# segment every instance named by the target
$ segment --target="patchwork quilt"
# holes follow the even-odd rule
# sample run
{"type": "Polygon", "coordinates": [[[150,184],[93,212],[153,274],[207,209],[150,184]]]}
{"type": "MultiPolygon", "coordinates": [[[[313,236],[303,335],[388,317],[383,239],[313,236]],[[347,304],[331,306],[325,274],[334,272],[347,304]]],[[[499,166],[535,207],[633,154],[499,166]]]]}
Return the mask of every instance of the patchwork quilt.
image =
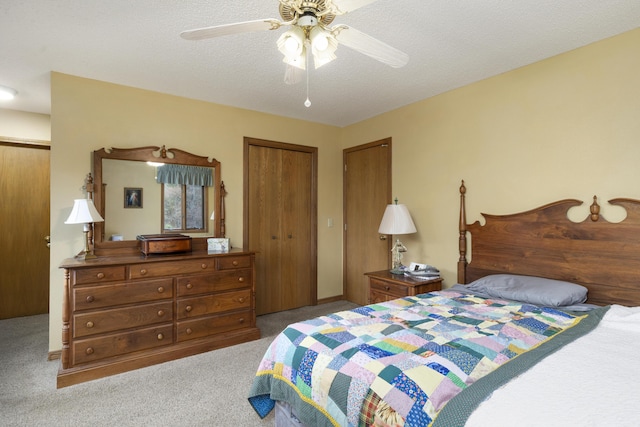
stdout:
{"type": "Polygon", "coordinates": [[[503,300],[482,298],[453,291],[438,291],[341,312],[290,325],[274,339],[261,361],[249,395],[249,401],[260,416],[264,417],[273,409],[276,400],[286,401],[294,408],[301,421],[309,426],[431,426],[447,402],[478,380],[505,364],[575,326],[586,316],[578,316],[554,309],[503,300]]]}

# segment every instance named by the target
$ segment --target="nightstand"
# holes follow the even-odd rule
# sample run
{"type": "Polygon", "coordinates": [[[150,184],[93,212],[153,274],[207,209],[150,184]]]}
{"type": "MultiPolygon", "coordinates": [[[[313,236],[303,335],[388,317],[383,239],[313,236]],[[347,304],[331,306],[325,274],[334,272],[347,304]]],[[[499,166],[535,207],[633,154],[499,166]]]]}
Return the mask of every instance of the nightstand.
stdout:
{"type": "Polygon", "coordinates": [[[442,278],[440,277],[426,281],[420,281],[409,278],[402,275],[393,275],[387,270],[365,273],[369,280],[369,304],[378,303],[408,296],[414,296],[418,294],[425,293],[442,289],[442,278]]]}

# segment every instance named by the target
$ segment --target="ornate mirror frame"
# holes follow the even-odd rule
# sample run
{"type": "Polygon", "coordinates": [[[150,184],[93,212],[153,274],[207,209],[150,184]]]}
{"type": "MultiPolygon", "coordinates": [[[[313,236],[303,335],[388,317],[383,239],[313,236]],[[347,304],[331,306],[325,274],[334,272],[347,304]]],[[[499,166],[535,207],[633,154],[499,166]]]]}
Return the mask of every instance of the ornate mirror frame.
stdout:
{"type": "MultiPolygon", "coordinates": [[[[198,156],[179,149],[151,146],[123,149],[117,148],[101,149],[93,152],[94,195],[93,194],[94,203],[99,213],[104,217],[105,211],[105,184],[103,180],[103,159],[124,160],[146,162],[158,162],[194,166],[214,167],[214,174],[215,196],[213,203],[215,214],[212,233],[214,237],[225,237],[225,212],[224,199],[226,192],[221,177],[221,164],[214,158],[209,158],[205,156],[198,156]]],[[[105,240],[104,222],[96,222],[94,226],[94,242],[96,249],[104,249],[121,246],[126,246],[132,242],[137,245],[137,241],[114,242],[105,240]]]]}

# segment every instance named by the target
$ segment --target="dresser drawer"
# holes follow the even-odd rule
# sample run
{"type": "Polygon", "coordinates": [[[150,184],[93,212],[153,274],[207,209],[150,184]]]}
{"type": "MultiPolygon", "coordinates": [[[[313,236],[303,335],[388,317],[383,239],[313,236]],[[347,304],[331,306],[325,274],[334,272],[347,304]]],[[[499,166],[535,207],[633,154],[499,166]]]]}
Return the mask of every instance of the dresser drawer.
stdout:
{"type": "Polygon", "coordinates": [[[251,289],[234,292],[229,292],[212,295],[189,298],[179,299],[177,303],[177,318],[181,319],[233,310],[250,308],[251,304],[251,289]]]}
{"type": "Polygon", "coordinates": [[[112,266],[110,267],[101,267],[82,269],[73,270],[69,273],[72,275],[72,283],[77,284],[98,283],[112,281],[120,281],[125,279],[125,266],[112,266]]]}
{"type": "Polygon", "coordinates": [[[371,291],[378,291],[390,295],[398,297],[404,297],[409,295],[408,287],[403,285],[380,280],[372,277],[370,277],[370,285],[371,291]]]}
{"type": "Polygon", "coordinates": [[[177,296],[187,296],[205,293],[244,288],[251,285],[252,269],[233,270],[223,271],[208,275],[201,275],[179,278],[177,281],[177,296]]]}
{"type": "Polygon", "coordinates": [[[165,323],[173,320],[173,301],[166,301],[156,303],[106,310],[77,314],[73,316],[73,338],[81,337],[120,330],[140,327],[160,323],[165,323]]]}
{"type": "Polygon", "coordinates": [[[129,268],[129,279],[135,279],[153,277],[180,275],[205,272],[215,272],[215,257],[194,260],[180,261],[173,261],[157,263],[132,264],[129,268]]]}
{"type": "Polygon", "coordinates": [[[222,270],[242,268],[247,268],[251,267],[251,256],[245,256],[235,256],[221,257],[217,259],[217,266],[218,270],[222,270]]]}
{"type": "Polygon", "coordinates": [[[73,289],[73,311],[99,308],[109,306],[173,298],[173,278],[168,278],[150,281],[143,281],[83,287],[78,287],[73,289]]]}
{"type": "Polygon", "coordinates": [[[207,336],[244,328],[251,326],[251,311],[248,310],[224,315],[213,316],[197,319],[180,321],[177,325],[177,336],[176,338],[178,342],[207,336]]]}
{"type": "Polygon", "coordinates": [[[166,324],[133,331],[116,334],[106,335],[108,336],[73,341],[71,352],[74,365],[98,360],[142,350],[173,344],[173,324],[166,324]]]}

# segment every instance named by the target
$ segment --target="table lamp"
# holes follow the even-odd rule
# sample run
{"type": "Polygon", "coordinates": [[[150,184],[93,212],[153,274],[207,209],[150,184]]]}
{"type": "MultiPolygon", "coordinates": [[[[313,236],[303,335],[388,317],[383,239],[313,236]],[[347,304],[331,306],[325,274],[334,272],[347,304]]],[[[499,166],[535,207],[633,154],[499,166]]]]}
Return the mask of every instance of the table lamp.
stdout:
{"type": "MultiPolygon", "coordinates": [[[[395,203],[387,205],[378,231],[382,234],[391,235],[411,234],[417,231],[410,214],[406,206],[402,204],[398,204],[395,198],[395,203]]],[[[404,274],[404,267],[402,264],[403,253],[407,251],[406,247],[402,243],[398,237],[391,251],[393,255],[392,269],[389,271],[393,274],[404,274]]]]}
{"type": "Polygon", "coordinates": [[[88,199],[76,199],[71,212],[64,224],[84,224],[84,231],[85,250],[76,256],[77,259],[84,259],[84,260],[97,258],[94,252],[93,243],[93,232],[92,234],[93,223],[98,222],[103,222],[104,220],[95,207],[92,200],[88,199]]]}

